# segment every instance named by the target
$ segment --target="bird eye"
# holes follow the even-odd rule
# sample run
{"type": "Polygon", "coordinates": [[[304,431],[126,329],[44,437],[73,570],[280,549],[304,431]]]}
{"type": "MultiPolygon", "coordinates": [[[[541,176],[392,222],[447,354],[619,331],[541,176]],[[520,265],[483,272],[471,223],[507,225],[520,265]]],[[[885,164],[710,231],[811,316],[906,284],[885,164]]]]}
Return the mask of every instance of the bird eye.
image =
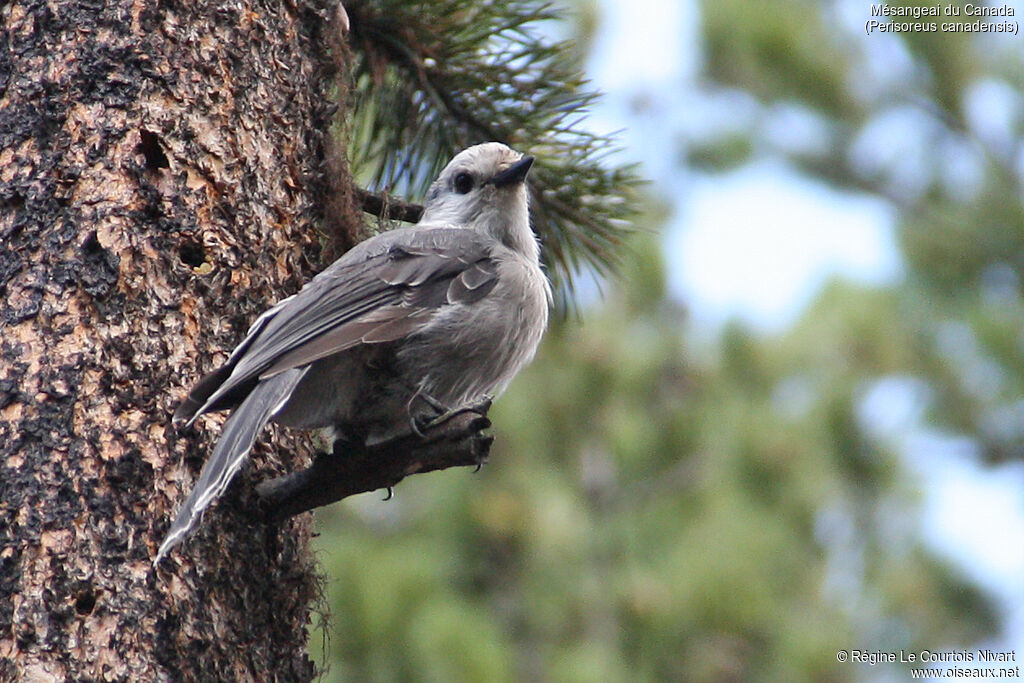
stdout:
{"type": "Polygon", "coordinates": [[[460,194],[467,194],[473,189],[474,183],[473,177],[468,172],[461,172],[455,176],[454,183],[454,190],[460,194]]]}

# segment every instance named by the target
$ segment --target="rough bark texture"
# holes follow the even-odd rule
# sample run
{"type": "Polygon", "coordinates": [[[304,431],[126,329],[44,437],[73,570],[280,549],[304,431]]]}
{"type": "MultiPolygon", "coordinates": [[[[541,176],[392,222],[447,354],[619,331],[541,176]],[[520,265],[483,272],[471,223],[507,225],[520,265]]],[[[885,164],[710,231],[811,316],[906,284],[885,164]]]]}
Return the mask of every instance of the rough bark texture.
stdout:
{"type": "Polygon", "coordinates": [[[309,0],[309,4],[255,0],[176,2],[11,0],[0,8],[0,681],[309,680],[314,668],[305,655],[306,628],[319,587],[307,549],[309,516],[271,527],[256,521],[252,471],[289,471],[303,464],[304,446],[274,434],[261,439],[252,465],[205,519],[200,531],[154,571],[151,563],[156,547],[209,450],[219,417],[207,418],[198,430],[179,435],[168,418],[187,387],[232,349],[256,314],[319,271],[323,232],[344,243],[358,221],[350,199],[331,185],[348,187],[347,170],[331,167],[328,132],[331,115],[330,0],[309,0]],[[272,461],[278,452],[297,459],[284,465],[272,461]]]}

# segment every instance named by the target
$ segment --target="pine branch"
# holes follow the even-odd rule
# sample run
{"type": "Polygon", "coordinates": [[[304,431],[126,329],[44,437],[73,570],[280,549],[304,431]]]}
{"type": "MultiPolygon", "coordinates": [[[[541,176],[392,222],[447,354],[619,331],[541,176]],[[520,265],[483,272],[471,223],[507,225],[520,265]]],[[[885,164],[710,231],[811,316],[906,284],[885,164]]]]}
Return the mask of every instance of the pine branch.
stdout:
{"type": "Polygon", "coordinates": [[[423,215],[423,205],[405,202],[384,192],[374,193],[361,188],[355,188],[354,192],[357,200],[363,211],[380,219],[398,220],[410,223],[417,223],[423,215]]]}
{"type": "Polygon", "coordinates": [[[393,487],[408,475],[459,466],[478,466],[485,462],[494,438],[483,433],[490,425],[485,408],[465,411],[430,429],[422,436],[411,434],[377,445],[354,451],[338,442],[333,454],[319,453],[310,468],[261,483],[256,489],[270,518],[280,520],[360,493],[393,487]]]}
{"type": "Polygon", "coordinates": [[[496,139],[539,159],[530,177],[533,223],[542,243],[545,262],[563,301],[570,302],[578,273],[589,270],[605,276],[616,271],[630,227],[633,194],[639,182],[634,166],[612,166],[613,139],[587,131],[581,124],[598,95],[588,90],[571,43],[548,43],[537,34],[541,24],[559,19],[553,6],[532,0],[433,0],[425,3],[405,0],[346,0],[354,52],[354,111],[349,144],[353,167],[369,186],[420,197],[448,159],[464,147],[496,139]]]}

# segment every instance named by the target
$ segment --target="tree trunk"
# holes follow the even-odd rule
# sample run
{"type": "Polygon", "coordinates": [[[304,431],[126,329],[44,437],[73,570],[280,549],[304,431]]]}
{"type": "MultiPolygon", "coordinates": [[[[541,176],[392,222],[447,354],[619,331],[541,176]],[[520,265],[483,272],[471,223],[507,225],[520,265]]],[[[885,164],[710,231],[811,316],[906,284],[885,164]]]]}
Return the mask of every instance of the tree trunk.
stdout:
{"type": "Polygon", "coordinates": [[[169,416],[189,386],[225,356],[257,314],[319,271],[323,243],[345,249],[359,222],[345,188],[351,180],[330,154],[331,86],[341,52],[328,0],[292,2],[163,2],[14,0],[0,8],[0,505],[0,680],[54,681],[77,680],[309,680],[315,672],[305,653],[309,615],[320,592],[308,546],[309,515],[271,526],[255,521],[254,470],[284,472],[308,464],[309,448],[271,430],[229,494],[207,513],[200,530],[155,570],[152,559],[174,512],[192,485],[213,442],[220,417],[209,418],[189,433],[177,433],[169,416]]]}

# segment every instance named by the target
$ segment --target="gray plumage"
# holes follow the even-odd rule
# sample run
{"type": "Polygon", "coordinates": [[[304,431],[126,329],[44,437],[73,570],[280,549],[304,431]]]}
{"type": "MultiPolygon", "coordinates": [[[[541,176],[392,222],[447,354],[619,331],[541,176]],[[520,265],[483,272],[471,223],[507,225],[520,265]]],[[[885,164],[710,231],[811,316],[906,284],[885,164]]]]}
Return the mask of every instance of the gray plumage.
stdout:
{"type": "Polygon", "coordinates": [[[533,161],[499,143],[487,143],[464,150],[449,163],[428,191],[423,218],[416,226],[385,232],[357,245],[291,297],[286,298],[260,316],[224,366],[203,378],[178,408],[173,420],[191,424],[203,413],[235,407],[194,488],[182,506],[158,552],[155,563],[192,530],[204,509],[223,492],[246,458],[259,431],[269,421],[300,428],[330,428],[334,437],[369,445],[401,435],[442,414],[499,395],[517,373],[533,357],[547,323],[551,291],[539,262],[539,246],[530,228],[525,178],[533,161]]]}

